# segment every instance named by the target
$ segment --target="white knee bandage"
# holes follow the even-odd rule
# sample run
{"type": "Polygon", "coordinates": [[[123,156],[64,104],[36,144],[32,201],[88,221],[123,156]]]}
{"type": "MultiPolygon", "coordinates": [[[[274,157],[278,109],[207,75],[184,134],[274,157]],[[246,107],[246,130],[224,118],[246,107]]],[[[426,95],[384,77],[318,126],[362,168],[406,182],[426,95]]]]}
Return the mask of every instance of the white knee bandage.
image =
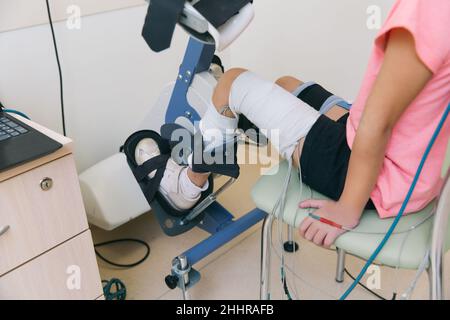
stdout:
{"type": "Polygon", "coordinates": [[[204,140],[205,146],[205,150],[213,149],[222,145],[233,141],[233,139],[236,135],[236,131],[238,124],[238,118],[230,118],[220,114],[216,109],[212,102],[210,106],[207,110],[199,124],[199,128],[202,134],[204,140]]]}
{"type": "Polygon", "coordinates": [[[229,100],[231,109],[239,114],[244,114],[246,117],[263,131],[267,130],[267,136],[274,146],[285,159],[291,158],[299,140],[305,137],[311,128],[320,116],[320,113],[287,91],[272,82],[262,79],[251,72],[245,72],[238,77],[234,82],[231,89],[229,100]]]}

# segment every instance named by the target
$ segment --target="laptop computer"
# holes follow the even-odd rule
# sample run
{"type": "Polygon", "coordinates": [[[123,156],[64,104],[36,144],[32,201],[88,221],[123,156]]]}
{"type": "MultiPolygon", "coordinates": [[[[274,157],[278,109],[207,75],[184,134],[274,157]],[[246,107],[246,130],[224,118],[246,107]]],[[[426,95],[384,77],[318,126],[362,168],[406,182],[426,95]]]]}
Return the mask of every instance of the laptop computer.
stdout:
{"type": "Polygon", "coordinates": [[[62,145],[14,117],[4,112],[0,109],[0,172],[13,167],[38,158],[49,154],[57,150],[62,147],[62,145]]]}

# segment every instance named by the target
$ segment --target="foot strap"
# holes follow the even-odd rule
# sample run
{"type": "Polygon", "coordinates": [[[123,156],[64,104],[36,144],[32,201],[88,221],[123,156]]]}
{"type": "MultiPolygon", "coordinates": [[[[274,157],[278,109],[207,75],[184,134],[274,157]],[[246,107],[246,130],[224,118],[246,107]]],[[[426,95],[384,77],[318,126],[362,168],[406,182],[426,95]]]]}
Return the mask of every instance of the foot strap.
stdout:
{"type": "Polygon", "coordinates": [[[236,179],[240,176],[240,169],[237,160],[237,149],[238,143],[237,139],[231,142],[209,151],[205,150],[205,146],[200,131],[193,135],[185,128],[177,124],[166,124],[161,127],[161,134],[163,138],[168,141],[172,149],[172,158],[179,163],[189,164],[193,172],[200,173],[210,173],[223,175],[236,179]]]}
{"type": "MultiPolygon", "coordinates": [[[[192,210],[181,211],[174,209],[171,205],[159,191],[160,184],[165,172],[167,161],[170,159],[172,151],[170,143],[155,132],[150,130],[144,130],[135,133],[130,136],[125,143],[122,149],[126,156],[128,164],[143,193],[158,221],[164,233],[169,236],[176,236],[184,233],[197,226],[204,217],[205,212],[199,212],[190,220],[186,219],[192,210]],[[153,139],[159,147],[160,155],[152,158],[145,162],[141,165],[137,165],[135,158],[135,152],[137,144],[141,141],[147,138],[153,139]],[[149,178],[149,174],[157,170],[153,178],[149,178]]],[[[194,208],[201,204],[213,193],[214,185],[213,177],[209,176],[209,189],[201,193],[200,200],[195,204],[194,208]]]]}
{"type": "Polygon", "coordinates": [[[142,130],[131,135],[126,141],[124,145],[123,150],[127,158],[127,161],[132,172],[137,181],[140,185],[145,197],[149,203],[154,199],[157,192],[165,171],[167,162],[170,157],[170,147],[167,142],[163,140],[159,134],[150,130],[142,130]],[[161,154],[148,160],[141,165],[137,165],[135,158],[135,152],[137,144],[145,138],[153,139],[157,144],[161,154]],[[157,171],[153,178],[149,178],[149,174],[154,171],[157,171]]]}
{"type": "Polygon", "coordinates": [[[342,98],[338,96],[334,95],[328,91],[320,85],[314,82],[307,82],[299,86],[299,87],[291,93],[318,111],[322,114],[327,113],[333,106],[337,105],[345,109],[349,110],[352,106],[342,98]]]}

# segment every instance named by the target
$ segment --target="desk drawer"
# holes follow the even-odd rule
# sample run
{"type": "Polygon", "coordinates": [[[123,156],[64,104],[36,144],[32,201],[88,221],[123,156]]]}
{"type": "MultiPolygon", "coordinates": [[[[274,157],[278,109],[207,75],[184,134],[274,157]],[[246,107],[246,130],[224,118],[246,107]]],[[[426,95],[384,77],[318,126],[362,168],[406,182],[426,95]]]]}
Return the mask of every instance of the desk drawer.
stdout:
{"type": "Polygon", "coordinates": [[[103,294],[90,231],[89,230],[76,237],[14,270],[0,278],[0,300],[7,299],[85,299],[94,300],[103,294]]]}
{"type": "Polygon", "coordinates": [[[88,229],[88,225],[80,192],[77,174],[72,154],[0,183],[0,229],[5,226],[10,227],[0,238],[0,276],[12,269],[74,236],[88,229]],[[52,182],[41,186],[41,181],[46,178],[50,178],[52,182]]]}

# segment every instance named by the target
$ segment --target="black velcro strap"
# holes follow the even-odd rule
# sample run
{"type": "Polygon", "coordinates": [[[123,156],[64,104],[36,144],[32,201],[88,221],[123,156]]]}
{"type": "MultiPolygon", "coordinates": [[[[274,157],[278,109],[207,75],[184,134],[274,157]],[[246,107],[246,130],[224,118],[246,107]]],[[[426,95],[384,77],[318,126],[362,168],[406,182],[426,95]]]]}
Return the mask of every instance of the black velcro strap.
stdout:
{"type": "Polygon", "coordinates": [[[159,189],[160,184],[165,172],[166,165],[162,166],[164,167],[159,168],[156,172],[155,176],[151,179],[150,178],[150,183],[147,183],[142,189],[143,193],[145,197],[149,203],[154,199],[159,189]]]}
{"type": "Polygon", "coordinates": [[[186,0],[151,0],[148,9],[143,30],[142,35],[147,43],[153,51],[158,52],[162,51],[170,47],[175,28],[185,4],[186,0]]]}
{"type": "Polygon", "coordinates": [[[314,84],[309,87],[308,87],[299,94],[298,97],[300,99],[315,109],[315,110],[320,111],[321,108],[327,99],[333,95],[333,94],[328,91],[318,84],[314,84]]]}
{"type": "Polygon", "coordinates": [[[163,124],[160,129],[160,133],[162,138],[168,142],[172,150],[176,145],[177,145],[181,143],[187,143],[183,140],[187,138],[190,140],[188,140],[189,144],[192,144],[192,134],[189,130],[182,126],[178,124],[174,123],[171,123],[167,124],[163,124]]]}
{"type": "MultiPolygon", "coordinates": [[[[223,175],[235,178],[239,178],[240,170],[237,159],[237,140],[233,143],[226,145],[224,145],[208,152],[203,151],[205,150],[202,135],[200,130],[193,136],[191,136],[190,146],[191,146],[189,151],[193,153],[192,171],[198,173],[211,173],[223,175]],[[216,163],[214,159],[223,160],[223,163],[216,163]]],[[[161,127],[161,135],[164,140],[165,138],[174,149],[177,145],[185,143],[182,139],[191,134],[187,129],[177,124],[166,124],[161,127]],[[186,136],[177,136],[173,134],[177,130],[186,130],[186,136]]],[[[185,148],[179,148],[180,152],[185,150],[185,148]]],[[[183,158],[181,154],[178,157],[183,158]]]]}
{"type": "Polygon", "coordinates": [[[163,169],[162,171],[164,172],[167,162],[171,155],[165,154],[164,155],[160,155],[150,159],[145,162],[141,165],[136,167],[133,171],[133,173],[135,177],[139,182],[145,179],[152,172],[156,170],[163,169]]]}
{"type": "MultiPolygon", "coordinates": [[[[198,161],[196,153],[197,150],[202,150],[198,146],[193,148],[193,156],[192,171],[198,173],[213,173],[230,177],[237,179],[240,174],[240,168],[238,164],[237,154],[238,142],[237,140],[232,144],[224,145],[208,152],[202,152],[200,161],[198,161]],[[215,159],[217,154],[219,159],[224,162],[216,163],[215,159]]],[[[195,143],[201,142],[201,140],[197,139],[195,143]]]]}
{"type": "Polygon", "coordinates": [[[133,171],[133,173],[136,179],[141,182],[145,179],[149,179],[147,183],[141,185],[142,190],[144,195],[148,202],[152,202],[154,198],[159,189],[160,184],[165,172],[167,162],[171,155],[161,155],[148,160],[140,166],[136,167],[133,171]],[[148,175],[156,169],[156,173],[153,178],[149,178],[148,175]]]}

